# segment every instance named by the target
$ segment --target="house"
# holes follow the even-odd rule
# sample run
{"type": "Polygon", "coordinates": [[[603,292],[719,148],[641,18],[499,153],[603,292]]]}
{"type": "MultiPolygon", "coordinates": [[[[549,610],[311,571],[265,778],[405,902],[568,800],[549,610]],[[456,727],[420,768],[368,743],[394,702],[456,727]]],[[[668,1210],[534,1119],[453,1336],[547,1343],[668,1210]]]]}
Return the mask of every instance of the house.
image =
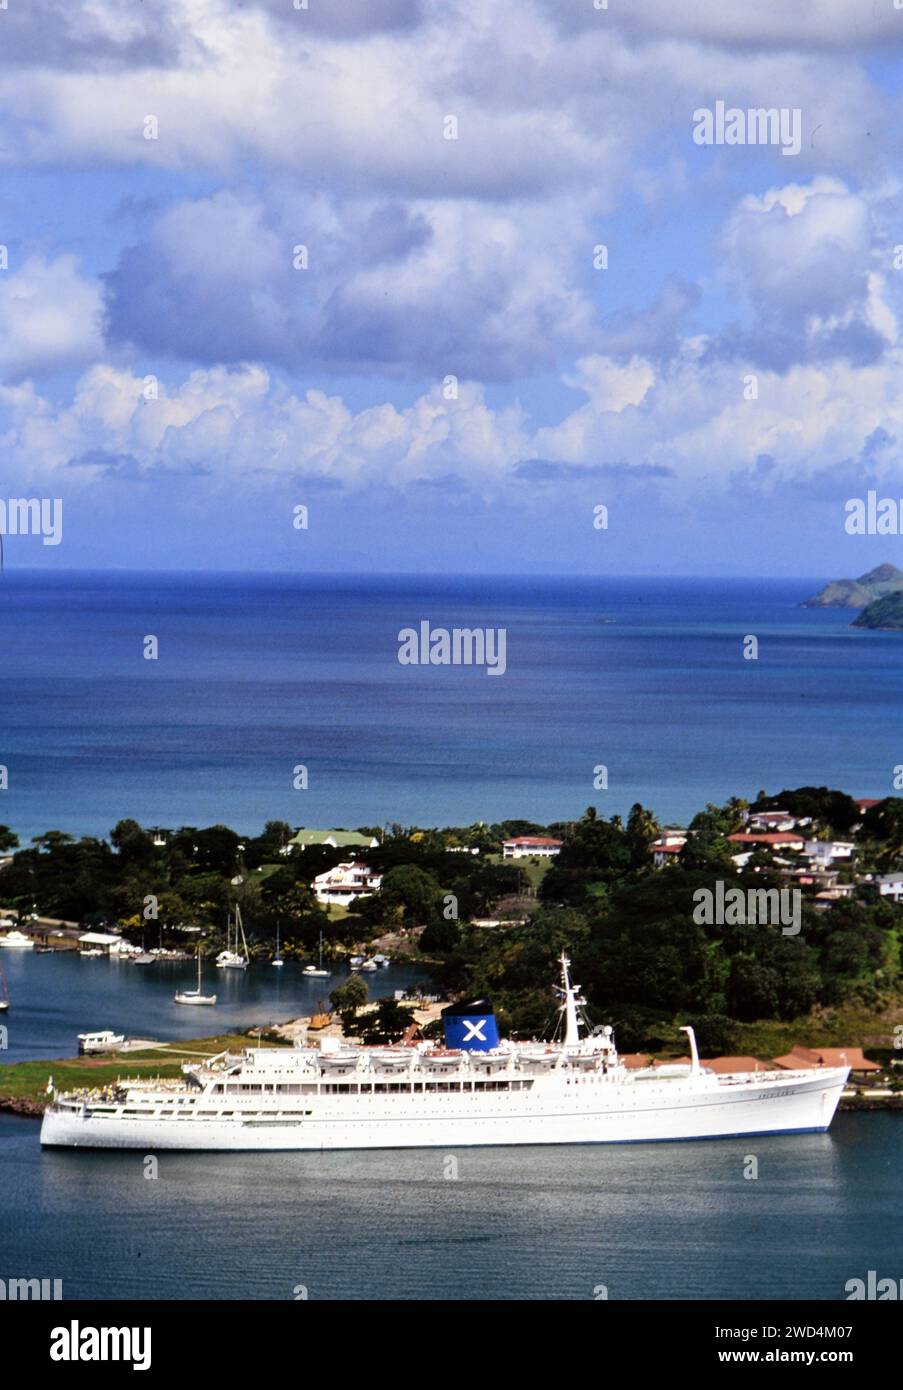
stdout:
{"type": "Polygon", "coordinates": [[[686,834],[679,839],[673,839],[663,836],[653,842],[650,848],[654,867],[659,868],[668,863],[675,862],[680,855],[686,842],[686,834]]]}
{"type": "Polygon", "coordinates": [[[874,881],[878,887],[880,896],[889,896],[896,902],[900,901],[903,896],[903,872],[898,871],[893,873],[877,876],[874,881]]]}
{"type": "Polygon", "coordinates": [[[751,831],[772,832],[785,832],[792,831],[797,823],[796,818],[786,811],[779,809],[772,809],[764,811],[752,812],[748,815],[747,825],[751,831]]]}
{"type": "Polygon", "coordinates": [[[355,832],[332,830],[318,830],[301,828],[282,851],[284,853],[296,848],[300,850],[315,846],[344,849],[373,848],[377,847],[378,841],[374,837],[355,832]]]}
{"type": "Polygon", "coordinates": [[[831,841],[807,840],[804,844],[803,854],[813,862],[813,867],[829,868],[834,859],[851,860],[855,849],[854,843],[846,841],[831,841]]]}
{"type": "Polygon", "coordinates": [[[836,1048],[832,1047],[810,1049],[796,1044],[786,1056],[774,1058],[774,1067],[783,1070],[802,1070],[815,1069],[821,1066],[830,1067],[850,1066],[852,1074],[864,1074],[882,1071],[880,1065],[865,1058],[861,1048],[857,1047],[836,1048]]]}
{"type": "Polygon", "coordinates": [[[323,903],[347,904],[358,897],[372,894],[378,891],[381,885],[381,875],[376,873],[365,864],[357,862],[345,862],[315,876],[312,886],[317,900],[323,903]]]}
{"type": "Polygon", "coordinates": [[[551,858],[559,854],[563,842],[553,838],[542,836],[521,836],[503,841],[503,859],[517,859],[536,856],[551,858]]]}
{"type": "Polygon", "coordinates": [[[752,848],[759,846],[765,848],[789,850],[802,850],[804,843],[803,837],[797,833],[781,832],[738,832],[728,836],[729,842],[752,848]]]}

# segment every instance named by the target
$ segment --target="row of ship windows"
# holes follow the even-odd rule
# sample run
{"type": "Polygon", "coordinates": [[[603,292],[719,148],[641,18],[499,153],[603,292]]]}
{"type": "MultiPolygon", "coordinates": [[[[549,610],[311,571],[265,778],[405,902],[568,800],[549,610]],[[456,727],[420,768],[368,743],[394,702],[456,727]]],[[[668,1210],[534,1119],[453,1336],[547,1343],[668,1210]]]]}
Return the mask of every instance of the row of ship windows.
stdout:
{"type": "Polygon", "coordinates": [[[212,1089],[212,1094],[270,1092],[300,1094],[360,1094],[385,1093],[400,1094],[449,1092],[494,1091],[514,1091],[531,1089],[533,1080],[490,1080],[477,1083],[471,1081],[368,1083],[279,1084],[274,1086],[246,1083],[217,1084],[212,1089]]]}

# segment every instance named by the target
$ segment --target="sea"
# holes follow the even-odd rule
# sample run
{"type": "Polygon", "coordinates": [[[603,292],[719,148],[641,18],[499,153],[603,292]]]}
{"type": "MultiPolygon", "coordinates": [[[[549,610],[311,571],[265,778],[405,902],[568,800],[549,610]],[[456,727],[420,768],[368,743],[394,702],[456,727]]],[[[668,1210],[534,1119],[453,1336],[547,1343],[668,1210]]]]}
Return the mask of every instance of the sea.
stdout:
{"type": "Polygon", "coordinates": [[[826,1134],[667,1144],[268,1154],[160,1154],[155,1178],[143,1152],[39,1150],[37,1121],[0,1113],[0,1260],[2,1277],[61,1278],[63,1299],[408,1300],[844,1300],[849,1280],[901,1276],[900,1114],[841,1113],[826,1134]]]}
{"type": "Polygon", "coordinates": [[[861,797],[886,795],[903,756],[899,712],[903,666],[903,635],[853,629],[851,611],[799,607],[825,580],[404,577],[8,572],[0,581],[0,764],[7,768],[8,787],[0,792],[0,819],[25,841],[49,829],[104,836],[122,816],[161,828],[222,823],[251,836],[270,818],[312,827],[441,826],[524,817],[541,823],[578,816],[592,803],[602,815],[624,814],[639,800],[666,823],[685,822],[706,803],[806,784],[834,786],[861,797]],[[425,621],[435,628],[504,629],[505,674],[470,665],[401,665],[399,633],[425,621]]]}
{"type": "MultiPolygon", "coordinates": [[[[888,794],[903,748],[899,715],[903,635],[851,629],[851,612],[798,607],[825,581],[345,577],[7,573],[0,583],[0,763],[9,770],[0,816],[24,841],[49,829],[103,836],[122,816],[163,827],[224,823],[252,835],[270,818],[316,827],[465,824],[514,817],[544,822],[579,815],[587,805],[622,815],[639,800],[666,822],[684,822],[706,803],[804,784],[828,784],[862,797],[888,794]],[[427,620],[432,626],[505,629],[505,675],[470,666],[402,666],[398,632],[427,620]]],[[[899,1113],[839,1113],[828,1133],[680,1144],[305,1154],[160,1154],[155,1178],[141,1153],[41,1152],[36,1120],[0,1113],[0,1277],[62,1278],[64,1299],[419,1300],[845,1299],[848,1280],[899,1276],[903,1231],[899,1113]]],[[[89,1027],[186,1040],[199,1027],[170,998],[193,974],[191,963],[143,968],[105,959],[2,953],[12,996],[5,1061],[73,1055],[76,1033],[89,1027]]],[[[260,1025],[308,1011],[326,983],[258,964],[241,976],[216,971],[217,1028],[260,1025]]],[[[415,965],[369,977],[374,994],[415,982],[415,965]]]]}

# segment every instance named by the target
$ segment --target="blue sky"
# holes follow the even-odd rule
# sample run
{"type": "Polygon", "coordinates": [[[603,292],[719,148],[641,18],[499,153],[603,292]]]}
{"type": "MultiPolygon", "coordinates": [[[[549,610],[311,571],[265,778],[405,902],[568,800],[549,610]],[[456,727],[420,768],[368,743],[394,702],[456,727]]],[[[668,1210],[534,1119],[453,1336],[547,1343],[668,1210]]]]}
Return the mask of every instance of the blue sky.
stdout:
{"type": "Polygon", "coordinates": [[[899,538],[845,536],[844,501],[869,489],[902,496],[901,280],[893,248],[903,241],[899,87],[903,10],[838,0],[611,1],[604,11],[583,0],[310,0],[306,12],[283,0],[30,1],[0,12],[0,237],[10,264],[0,275],[0,495],[63,498],[63,544],[7,536],[6,563],[23,567],[725,574],[858,574],[882,559],[903,560],[899,538]],[[776,145],[701,147],[692,140],[695,110],[725,105],[800,109],[802,149],[789,157],[776,145]],[[607,531],[591,524],[599,503],[610,511],[607,531]],[[310,512],[306,531],[291,525],[297,504],[310,512]],[[593,268],[596,245],[608,247],[608,269],[593,268]],[[297,245],[307,246],[308,268],[293,267],[297,245]]]}

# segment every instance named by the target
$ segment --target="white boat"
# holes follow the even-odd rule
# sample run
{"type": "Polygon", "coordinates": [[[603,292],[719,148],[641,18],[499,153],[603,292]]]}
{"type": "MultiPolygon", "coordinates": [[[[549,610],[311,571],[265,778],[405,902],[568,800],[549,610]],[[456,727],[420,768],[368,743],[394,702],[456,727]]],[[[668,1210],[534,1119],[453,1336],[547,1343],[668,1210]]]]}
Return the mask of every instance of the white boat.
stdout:
{"type": "Polygon", "coordinates": [[[16,929],[8,932],[0,938],[0,948],[14,950],[33,950],[35,946],[34,940],[16,929]]]}
{"type": "Polygon", "coordinates": [[[360,966],[361,971],[368,972],[375,972],[378,968],[376,961],[372,959],[365,959],[360,966]]]}
{"type": "Polygon", "coordinates": [[[326,978],[330,976],[331,972],[323,967],[323,933],[321,929],[319,940],[319,963],[317,967],[309,965],[304,968],[302,972],[303,975],[310,978],[326,978]]]}
{"type": "Polygon", "coordinates": [[[227,923],[227,948],[219,953],[216,958],[216,967],[222,969],[246,969],[249,963],[249,955],[241,917],[240,909],[236,903],[235,912],[235,950],[231,949],[231,913],[227,923]],[[243,953],[238,951],[239,937],[240,931],[243,953]]]}
{"type": "Polygon", "coordinates": [[[277,921],[276,934],[276,951],[271,963],[275,967],[279,968],[283,967],[284,962],[280,954],[279,937],[279,925],[277,921]]]}
{"type": "Polygon", "coordinates": [[[8,989],[5,974],[0,964],[0,1012],[6,1012],[10,1008],[8,989]]]}
{"type": "Polygon", "coordinates": [[[500,1042],[489,1001],[453,1004],[443,1011],[444,1049],[427,1042],[414,1045],[408,1069],[395,1067],[396,1048],[342,1048],[325,1036],[318,1046],[258,1047],[183,1064],[181,1084],[142,1078],[124,1080],[94,1095],[55,1092],[41,1122],[41,1143],[47,1146],[145,1150],[273,1151],[649,1142],[821,1131],[828,1129],[850,1072],[848,1066],[724,1075],[701,1067],[693,1029],[686,1028],[692,1061],[667,1073],[627,1069],[619,1059],[610,1026],[584,1032],[577,1009],[584,1003],[569,977],[569,962],[562,956],[561,1035],[548,1055],[541,1043],[500,1042]],[[504,1069],[487,1061],[486,1054],[505,1060],[504,1069]],[[535,1065],[550,1054],[555,1065],[535,1065]]]}
{"type": "Polygon", "coordinates": [[[351,956],[349,963],[352,970],[360,969],[364,961],[364,957],[359,955],[351,956]]]}
{"type": "Polygon", "coordinates": [[[79,1052],[88,1055],[94,1055],[113,1052],[124,1044],[126,1040],[124,1034],[117,1034],[110,1030],[103,1030],[95,1032],[78,1034],[79,1052]]]}
{"type": "Polygon", "coordinates": [[[197,989],[191,990],[177,991],[174,996],[174,1002],[178,1004],[200,1006],[215,1006],[217,1001],[217,995],[204,995],[201,990],[201,953],[199,948],[197,954],[197,964],[198,968],[197,989]]]}
{"type": "Polygon", "coordinates": [[[105,954],[100,948],[87,948],[79,951],[79,955],[84,958],[94,958],[102,956],[105,954]]]}

